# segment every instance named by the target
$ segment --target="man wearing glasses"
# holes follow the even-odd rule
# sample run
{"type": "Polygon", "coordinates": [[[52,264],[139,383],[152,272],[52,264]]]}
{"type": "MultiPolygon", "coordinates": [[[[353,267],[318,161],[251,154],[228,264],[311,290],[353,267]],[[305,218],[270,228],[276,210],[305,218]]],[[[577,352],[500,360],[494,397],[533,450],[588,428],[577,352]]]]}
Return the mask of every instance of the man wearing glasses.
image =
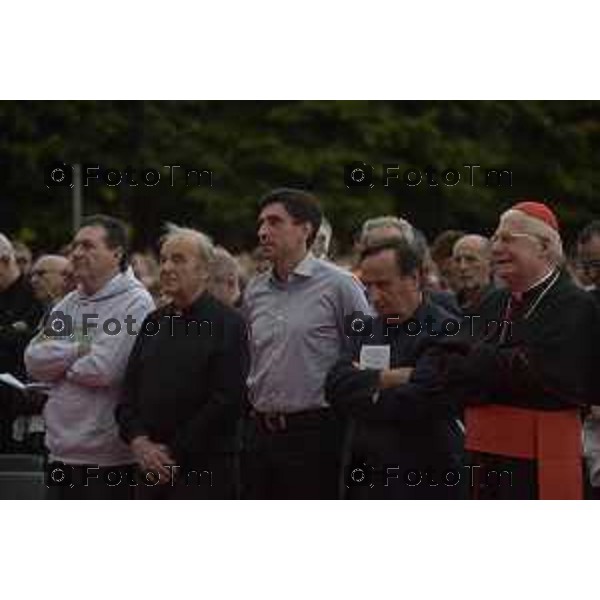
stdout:
{"type": "Polygon", "coordinates": [[[35,263],[29,274],[32,288],[35,296],[45,307],[50,308],[67,294],[73,287],[71,278],[72,270],[71,264],[67,258],[59,255],[42,255],[35,263]]]}
{"type": "Polygon", "coordinates": [[[600,301],[600,220],[596,220],[588,224],[580,233],[577,240],[578,267],[582,275],[583,282],[600,301]]]}
{"type": "Polygon", "coordinates": [[[518,499],[575,499],[583,496],[581,437],[581,418],[584,408],[593,401],[594,350],[600,320],[597,304],[588,293],[576,286],[563,267],[564,260],[558,222],[550,208],[540,202],[522,201],[501,215],[498,228],[492,239],[492,259],[496,274],[507,286],[493,294],[481,305],[479,319],[473,319],[473,337],[460,354],[442,356],[446,376],[443,385],[462,385],[467,405],[465,412],[466,447],[472,454],[472,491],[475,498],[518,499]]]}

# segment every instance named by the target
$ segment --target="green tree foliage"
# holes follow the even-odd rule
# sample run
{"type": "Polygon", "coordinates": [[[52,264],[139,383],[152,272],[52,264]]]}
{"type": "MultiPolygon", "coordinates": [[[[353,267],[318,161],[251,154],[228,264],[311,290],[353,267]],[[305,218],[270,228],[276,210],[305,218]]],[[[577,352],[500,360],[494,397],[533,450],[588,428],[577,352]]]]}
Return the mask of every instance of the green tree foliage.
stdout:
{"type": "Polygon", "coordinates": [[[237,249],[254,245],[256,199],[270,188],[294,184],[313,190],[321,197],[339,243],[347,248],[362,219],[387,212],[407,217],[431,237],[446,227],[491,233],[499,212],[520,196],[546,199],[557,211],[568,235],[595,216],[595,200],[600,191],[600,123],[598,102],[496,101],[306,101],[298,102],[184,101],[180,102],[88,101],[36,102],[0,102],[0,162],[2,166],[0,230],[25,238],[38,249],[56,247],[68,240],[71,228],[71,189],[45,187],[43,167],[53,161],[94,163],[124,171],[127,165],[140,169],[172,164],[213,170],[213,187],[186,185],[181,170],[175,172],[173,187],[164,168],[157,187],[92,184],[84,190],[85,213],[108,212],[130,221],[137,247],[154,243],[165,220],[201,227],[220,242],[237,249]],[[344,182],[344,165],[359,160],[374,166],[374,187],[348,189],[344,182]],[[511,169],[513,186],[486,185],[485,169],[511,169]],[[400,179],[388,188],[381,184],[383,163],[398,164],[400,179]],[[411,168],[420,170],[423,179],[418,186],[405,185],[401,176],[411,168]],[[444,185],[440,174],[446,169],[458,170],[462,179],[454,186],[444,185]],[[436,170],[438,186],[429,186],[424,171],[428,166],[436,170]],[[467,164],[481,166],[473,171],[473,186],[467,164]]]}

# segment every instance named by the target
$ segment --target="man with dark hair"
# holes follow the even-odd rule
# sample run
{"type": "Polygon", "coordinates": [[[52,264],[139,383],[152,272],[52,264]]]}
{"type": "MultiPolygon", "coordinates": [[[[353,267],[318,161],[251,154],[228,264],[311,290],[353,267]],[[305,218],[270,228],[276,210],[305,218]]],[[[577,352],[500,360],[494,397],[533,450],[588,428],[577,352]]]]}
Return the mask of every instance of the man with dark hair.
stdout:
{"type": "Polygon", "coordinates": [[[243,469],[245,497],[291,499],[335,498],[341,433],[340,425],[325,399],[324,390],[325,376],[349,342],[344,326],[345,318],[356,312],[370,312],[363,290],[351,275],[327,261],[315,258],[309,251],[321,222],[321,210],[314,195],[298,190],[282,189],[269,193],[260,203],[258,238],[263,255],[272,263],[272,270],[258,275],[249,283],[244,295],[243,309],[250,327],[250,345],[251,363],[248,381],[252,409],[246,427],[243,469]]]}
{"type": "MultiPolygon", "coordinates": [[[[423,233],[414,227],[406,219],[390,216],[383,216],[369,219],[363,223],[361,237],[358,244],[360,250],[383,241],[397,239],[404,240],[413,247],[420,258],[423,272],[423,290],[434,303],[456,316],[460,316],[461,312],[453,293],[449,291],[443,291],[431,285],[431,267],[435,267],[431,257],[426,239],[423,233]]],[[[354,268],[354,274],[360,279],[361,273],[359,268],[354,268]]]]}
{"type": "Polygon", "coordinates": [[[127,232],[123,223],[110,217],[99,215],[85,220],[73,239],[71,255],[73,274],[77,287],[57,304],[47,320],[47,325],[30,343],[25,353],[25,363],[32,378],[53,384],[44,411],[46,426],[46,445],[50,453],[47,482],[50,497],[60,499],[121,499],[130,497],[131,491],[124,479],[134,461],[130,450],[119,436],[114,414],[128,357],[143,319],[154,306],[149,294],[127,266],[127,232]],[[116,477],[121,482],[112,486],[116,477]]]}
{"type": "Polygon", "coordinates": [[[463,442],[457,408],[449,395],[439,393],[433,388],[436,378],[431,374],[432,365],[428,360],[419,358],[436,337],[457,333],[460,324],[444,309],[427,299],[422,290],[422,259],[414,246],[401,239],[389,239],[377,242],[363,250],[360,264],[364,283],[378,316],[364,336],[354,337],[351,350],[329,372],[326,385],[326,397],[349,421],[342,491],[350,498],[446,499],[462,497],[465,487],[461,480],[463,442]]]}
{"type": "MultiPolygon", "coordinates": [[[[29,340],[33,335],[43,312],[42,306],[35,298],[26,276],[20,272],[14,248],[10,240],[0,232],[0,373],[7,372],[19,378],[24,376],[23,352],[29,340]]],[[[12,431],[13,420],[18,413],[21,399],[16,390],[0,382],[0,453],[15,449],[12,431]]]]}
{"type": "MultiPolygon", "coordinates": [[[[111,216],[98,214],[84,218],[80,226],[80,230],[91,227],[100,227],[104,232],[105,245],[112,250],[118,250],[120,254],[119,265],[119,270],[124,273],[127,269],[129,264],[129,236],[126,224],[121,220],[111,216]]],[[[76,248],[71,248],[72,253],[76,248]]]]}
{"type": "Polygon", "coordinates": [[[307,245],[310,249],[315,240],[323,218],[321,209],[318,199],[312,194],[303,190],[288,188],[279,188],[270,192],[259,201],[259,211],[263,211],[267,207],[274,204],[280,204],[291,217],[296,224],[301,223],[307,223],[312,226],[307,239],[307,245]]]}

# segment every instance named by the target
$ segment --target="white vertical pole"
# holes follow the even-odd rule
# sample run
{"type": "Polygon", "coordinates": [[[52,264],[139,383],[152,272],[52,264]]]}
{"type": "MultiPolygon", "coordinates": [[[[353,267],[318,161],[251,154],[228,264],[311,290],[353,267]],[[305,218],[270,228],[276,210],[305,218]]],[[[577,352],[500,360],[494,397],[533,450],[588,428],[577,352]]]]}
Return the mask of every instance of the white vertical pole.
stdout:
{"type": "Polygon", "coordinates": [[[73,232],[75,233],[80,227],[82,218],[83,204],[81,173],[81,164],[73,164],[73,182],[72,213],[73,232]]]}

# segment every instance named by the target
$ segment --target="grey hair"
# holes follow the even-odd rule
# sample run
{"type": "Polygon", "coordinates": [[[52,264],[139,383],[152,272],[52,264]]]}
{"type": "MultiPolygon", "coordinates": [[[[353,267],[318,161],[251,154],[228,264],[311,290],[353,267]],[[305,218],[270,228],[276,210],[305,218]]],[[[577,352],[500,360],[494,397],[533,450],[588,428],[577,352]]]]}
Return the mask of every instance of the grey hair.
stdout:
{"type": "Polygon", "coordinates": [[[241,275],[241,269],[236,259],[224,248],[220,246],[214,247],[213,260],[211,264],[211,277],[215,282],[219,282],[226,278],[229,274],[233,273],[239,278],[241,275]]]}
{"type": "Polygon", "coordinates": [[[170,222],[167,222],[164,227],[165,233],[161,238],[161,245],[172,238],[182,236],[187,236],[194,239],[198,243],[199,253],[201,257],[209,266],[212,264],[214,256],[214,247],[211,238],[201,231],[191,228],[182,227],[170,222]]]}
{"type": "Polygon", "coordinates": [[[13,245],[9,239],[4,234],[0,233],[0,258],[4,258],[15,259],[15,251],[13,245]]]}
{"type": "Polygon", "coordinates": [[[377,229],[385,227],[392,227],[398,230],[402,236],[409,244],[413,244],[415,241],[415,234],[413,226],[405,219],[389,215],[372,218],[365,221],[362,226],[360,239],[364,241],[370,232],[377,229]]]}
{"type": "Polygon", "coordinates": [[[490,239],[486,237],[479,234],[465,234],[456,241],[453,247],[453,254],[455,254],[459,245],[466,242],[476,242],[480,244],[481,251],[484,257],[489,259],[491,255],[491,247],[492,245],[490,239]]]}
{"type": "Polygon", "coordinates": [[[564,252],[560,235],[556,230],[542,221],[517,210],[509,209],[501,215],[500,221],[509,216],[519,219],[525,226],[526,232],[546,241],[548,245],[548,254],[549,262],[554,266],[561,266],[565,261],[564,252]]]}

